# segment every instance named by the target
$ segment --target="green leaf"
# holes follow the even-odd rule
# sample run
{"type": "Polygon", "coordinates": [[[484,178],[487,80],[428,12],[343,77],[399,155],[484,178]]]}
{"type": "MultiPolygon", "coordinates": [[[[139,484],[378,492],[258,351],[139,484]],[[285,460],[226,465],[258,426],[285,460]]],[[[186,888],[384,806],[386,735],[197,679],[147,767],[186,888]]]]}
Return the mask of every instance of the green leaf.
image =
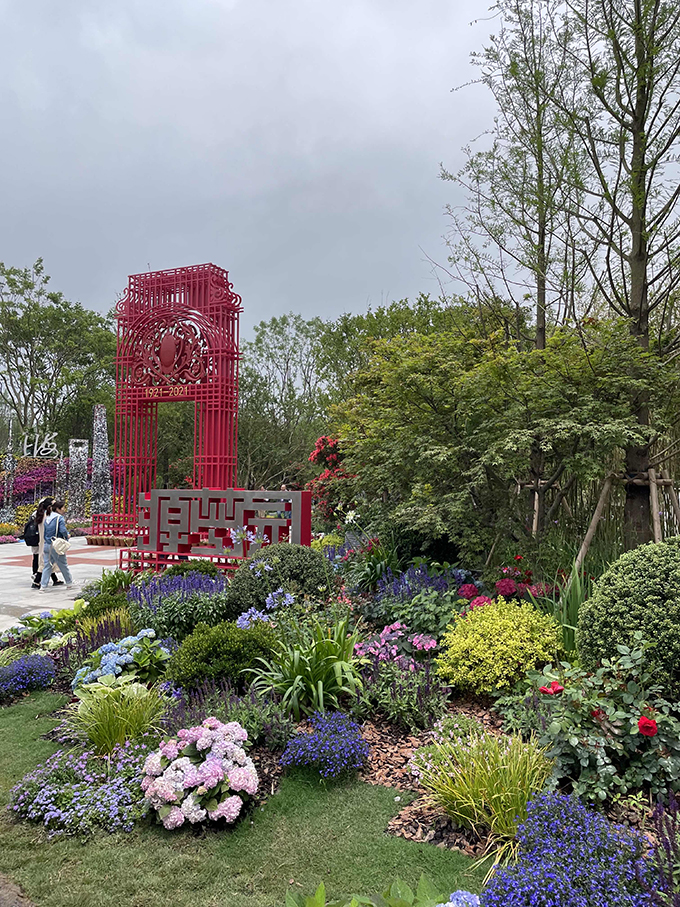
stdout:
{"type": "Polygon", "coordinates": [[[424,874],[421,874],[416,891],[416,896],[419,907],[421,907],[420,902],[430,899],[436,903],[442,902],[446,899],[435,887],[424,874]]]}

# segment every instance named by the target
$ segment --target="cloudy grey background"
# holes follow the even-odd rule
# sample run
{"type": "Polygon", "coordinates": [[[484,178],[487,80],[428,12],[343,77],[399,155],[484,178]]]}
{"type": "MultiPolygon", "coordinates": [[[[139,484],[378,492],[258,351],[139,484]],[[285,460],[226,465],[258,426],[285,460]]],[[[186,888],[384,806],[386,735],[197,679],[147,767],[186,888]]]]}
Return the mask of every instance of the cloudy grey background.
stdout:
{"type": "Polygon", "coordinates": [[[467,55],[482,44],[492,24],[472,19],[487,16],[485,0],[177,0],[0,0],[0,111],[2,130],[0,181],[0,261],[23,267],[42,255],[54,288],[90,307],[106,311],[124,287],[128,273],[210,261],[227,268],[244,302],[243,328],[247,336],[254,323],[289,310],[332,317],[424,291],[439,292],[428,257],[446,261],[444,204],[457,201],[452,184],[438,180],[440,160],[451,170],[462,162],[461,148],[490,123],[494,111],[484,88],[450,89],[474,76],[467,55]]]}

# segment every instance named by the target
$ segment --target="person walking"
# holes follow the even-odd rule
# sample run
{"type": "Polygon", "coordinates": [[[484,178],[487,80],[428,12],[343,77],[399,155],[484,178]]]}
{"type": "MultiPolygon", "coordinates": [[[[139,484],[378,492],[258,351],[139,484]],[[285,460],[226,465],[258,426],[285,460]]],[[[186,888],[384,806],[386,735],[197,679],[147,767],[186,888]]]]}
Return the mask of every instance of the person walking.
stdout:
{"type": "Polygon", "coordinates": [[[73,579],[67,561],[65,552],[59,553],[54,547],[55,539],[70,539],[64,516],[66,508],[64,500],[56,500],[52,506],[51,511],[44,519],[44,562],[39,593],[45,593],[49,591],[48,586],[51,566],[56,563],[66,582],[66,588],[70,590],[73,586],[73,579]]]}
{"type": "MultiPolygon", "coordinates": [[[[36,590],[40,588],[44,559],[44,519],[46,514],[50,512],[54,498],[47,497],[40,500],[36,509],[31,515],[24,529],[24,539],[26,543],[32,549],[32,589],[36,590]]],[[[56,573],[52,572],[51,576],[54,586],[63,585],[63,581],[59,580],[56,573]]]]}

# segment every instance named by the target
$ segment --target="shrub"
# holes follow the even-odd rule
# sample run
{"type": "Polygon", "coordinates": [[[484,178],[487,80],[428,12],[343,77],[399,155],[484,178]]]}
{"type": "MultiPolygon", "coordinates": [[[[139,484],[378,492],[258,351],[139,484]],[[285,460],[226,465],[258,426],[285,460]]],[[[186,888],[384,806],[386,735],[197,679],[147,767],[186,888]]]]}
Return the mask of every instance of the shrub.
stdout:
{"type": "Polygon", "coordinates": [[[362,684],[358,673],[359,661],[355,659],[354,650],[359,638],[356,632],[349,634],[349,619],[345,617],[329,628],[317,621],[307,628],[300,627],[297,640],[292,642],[276,639],[273,646],[273,657],[270,662],[260,657],[260,666],[249,670],[253,678],[253,687],[262,692],[270,691],[281,698],[284,707],[299,721],[302,714],[309,715],[315,712],[324,712],[327,708],[338,709],[343,696],[347,697],[354,696],[362,684]]]}
{"type": "Polygon", "coordinates": [[[80,701],[71,708],[67,721],[69,730],[78,738],[83,738],[94,747],[98,754],[108,755],[128,740],[137,739],[150,732],[161,732],[160,721],[168,706],[166,698],[156,689],[150,689],[135,680],[133,675],[122,675],[118,677],[109,675],[96,682],[83,685],[75,692],[80,701]]]}
{"type": "Polygon", "coordinates": [[[0,702],[5,702],[32,690],[45,689],[53,683],[55,675],[54,664],[49,657],[34,654],[20,657],[0,669],[0,702]]]}
{"type": "Polygon", "coordinates": [[[88,600],[83,591],[81,595],[88,603],[83,616],[84,617],[92,618],[99,617],[114,611],[128,610],[128,604],[125,592],[107,593],[102,593],[92,597],[88,600]]]}
{"type": "Polygon", "coordinates": [[[168,664],[167,676],[179,686],[189,689],[195,688],[210,680],[217,681],[226,680],[241,690],[244,685],[243,671],[253,665],[257,658],[269,656],[274,644],[273,631],[265,625],[258,623],[249,628],[240,628],[231,622],[224,622],[214,627],[201,624],[184,640],[168,664]]]}
{"type": "Polygon", "coordinates": [[[135,636],[128,636],[118,642],[107,643],[96,650],[76,673],[71,685],[73,690],[84,684],[91,683],[106,675],[130,674],[145,682],[154,682],[164,673],[169,655],[168,649],[155,639],[155,632],[151,629],[143,629],[135,636]]]}
{"type": "Polygon", "coordinates": [[[646,668],[644,647],[632,650],[625,646],[619,646],[619,656],[612,660],[606,659],[594,675],[565,663],[556,668],[546,667],[542,674],[529,675],[532,686],[525,699],[528,714],[534,713],[539,721],[528,722],[534,726],[539,725],[540,742],[550,747],[550,754],[555,760],[554,780],[570,784],[576,795],[601,802],[613,795],[623,795],[644,787],[655,795],[665,794],[669,787],[677,787],[680,780],[680,709],[662,698],[663,686],[653,683],[653,677],[646,668]]]}
{"type": "Polygon", "coordinates": [[[177,735],[162,742],[159,750],[146,758],[141,786],[149,803],[166,829],[171,830],[183,825],[185,821],[194,824],[210,820],[216,821],[223,819],[228,823],[234,823],[246,799],[257,792],[259,782],[254,763],[246,755],[241,745],[247,738],[247,733],[237,723],[223,724],[212,716],[198,726],[180,730],[177,735]]]}
{"type": "Polygon", "coordinates": [[[256,555],[241,565],[232,578],[227,592],[237,615],[252,608],[262,610],[268,595],[274,590],[280,587],[299,596],[326,597],[331,591],[332,578],[324,555],[308,547],[284,543],[271,545],[259,550],[256,555]]]}
{"type": "Polygon", "coordinates": [[[585,667],[593,669],[605,658],[616,658],[618,644],[632,646],[634,633],[638,630],[651,645],[649,653],[650,665],[659,668],[666,682],[671,683],[675,695],[680,694],[680,536],[661,543],[644,545],[623,555],[600,577],[591,596],[580,608],[577,641],[578,651],[585,667]]]}
{"type": "Polygon", "coordinates": [[[168,567],[163,574],[164,577],[178,576],[185,576],[192,573],[197,573],[213,577],[217,577],[221,574],[219,568],[211,561],[207,559],[190,559],[188,560],[179,562],[168,567]]]}
{"type": "Polygon", "coordinates": [[[250,690],[240,697],[229,683],[221,679],[219,682],[207,681],[199,687],[187,693],[174,691],[171,711],[163,723],[167,732],[173,734],[182,727],[199,724],[207,717],[213,716],[226,723],[235,721],[247,731],[249,744],[261,743],[271,751],[282,750],[293,731],[295,726],[279,702],[274,699],[250,690]]]}
{"type": "Polygon", "coordinates": [[[536,798],[528,806],[526,818],[518,830],[519,860],[513,865],[497,869],[481,898],[482,907],[572,907],[646,907],[650,902],[636,877],[646,872],[643,856],[649,847],[644,839],[627,829],[611,825],[605,817],[589,810],[572,797],[555,794],[548,794],[536,798]]]}
{"type": "Polygon", "coordinates": [[[359,726],[344,713],[338,712],[324,715],[317,713],[312,716],[311,721],[313,730],[311,734],[301,733],[289,740],[280,762],[285,768],[298,767],[307,767],[315,769],[325,779],[335,779],[353,774],[363,767],[368,759],[369,749],[368,744],[363,740],[359,726]]]}
{"type": "Polygon", "coordinates": [[[417,751],[412,760],[412,769],[433,803],[462,826],[476,830],[489,829],[494,840],[507,847],[515,836],[518,823],[526,818],[528,799],[544,790],[552,772],[552,763],[533,739],[525,743],[519,736],[496,736],[484,731],[448,736],[440,731],[435,743],[417,751]]]}
{"type": "Polygon", "coordinates": [[[64,752],[59,751],[25,777],[11,791],[8,809],[17,817],[42,824],[50,837],[57,835],[89,834],[100,828],[108,832],[130,831],[136,821],[146,814],[147,808],[140,785],[141,768],[149,752],[147,745],[127,743],[113,752],[105,761],[93,751],[64,752]]]}
{"type": "Polygon", "coordinates": [[[226,593],[227,581],[223,576],[213,577],[197,571],[191,571],[186,575],[166,574],[151,577],[130,588],[128,595],[129,607],[136,627],[152,627],[160,638],[171,637],[180,641],[190,634],[199,623],[213,625],[236,617],[239,612],[234,608],[226,593]]]}
{"type": "Polygon", "coordinates": [[[553,619],[540,613],[528,603],[509,602],[500,597],[494,601],[471,611],[463,617],[459,617],[443,637],[442,652],[437,661],[439,671],[454,687],[478,693],[491,693],[495,688],[508,688],[529,670],[551,661],[558,649],[559,629],[553,619]]]}
{"type": "Polygon", "coordinates": [[[322,552],[327,548],[341,548],[344,542],[344,538],[337,533],[330,532],[332,533],[327,533],[321,538],[313,539],[311,543],[312,550],[322,552]]]}
{"type": "Polygon", "coordinates": [[[405,671],[398,663],[373,660],[371,665],[364,667],[360,675],[364,686],[358,691],[354,709],[359,715],[379,715],[408,732],[429,727],[445,713],[449,696],[449,690],[427,662],[421,666],[414,663],[413,670],[405,671]]]}

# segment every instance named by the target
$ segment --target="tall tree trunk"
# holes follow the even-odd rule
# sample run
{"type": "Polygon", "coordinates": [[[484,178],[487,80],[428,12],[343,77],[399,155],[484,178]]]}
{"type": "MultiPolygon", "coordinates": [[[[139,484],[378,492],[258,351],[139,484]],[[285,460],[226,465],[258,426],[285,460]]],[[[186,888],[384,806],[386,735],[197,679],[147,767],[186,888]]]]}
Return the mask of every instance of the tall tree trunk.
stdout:
{"type": "MultiPolygon", "coordinates": [[[[649,348],[648,268],[647,213],[648,194],[646,166],[647,137],[646,133],[645,116],[647,101],[647,67],[651,64],[648,59],[642,29],[638,29],[636,40],[636,58],[637,66],[636,83],[635,114],[632,132],[632,149],[630,174],[632,203],[630,225],[631,249],[628,257],[630,272],[630,330],[644,350],[649,348]]],[[[648,485],[627,484],[624,514],[624,540],[626,551],[652,540],[650,496],[648,485]]],[[[626,472],[630,478],[636,474],[646,474],[649,467],[649,445],[629,447],[626,451],[626,472]]],[[[639,425],[649,426],[649,409],[647,396],[642,394],[638,402],[636,415],[639,425]]]]}

